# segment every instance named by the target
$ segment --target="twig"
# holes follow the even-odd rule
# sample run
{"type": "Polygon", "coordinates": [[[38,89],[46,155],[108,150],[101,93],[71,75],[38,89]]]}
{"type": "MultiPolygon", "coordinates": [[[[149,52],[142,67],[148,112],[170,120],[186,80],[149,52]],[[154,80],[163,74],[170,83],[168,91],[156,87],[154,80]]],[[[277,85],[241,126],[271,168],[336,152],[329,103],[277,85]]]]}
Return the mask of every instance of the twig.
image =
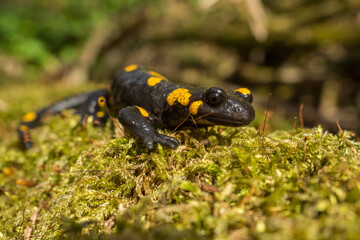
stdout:
{"type": "Polygon", "coordinates": [[[190,115],[190,112],[189,112],[185,119],[177,126],[176,127],[172,132],[174,132],[187,120],[190,115]]]}
{"type": "Polygon", "coordinates": [[[297,117],[294,117],[294,122],[293,131],[293,135],[295,132],[297,121],[297,117]]]}
{"type": "Polygon", "coordinates": [[[262,127],[260,125],[260,132],[263,136],[264,133],[267,119],[268,111],[269,113],[269,108],[272,97],[272,93],[270,91],[269,95],[269,99],[267,104],[266,113],[265,111],[264,121],[262,127]]]}
{"type": "Polygon", "coordinates": [[[267,116],[269,109],[270,104],[272,96],[271,91],[269,94],[269,98],[267,106],[265,113],[264,120],[263,119],[263,123],[264,124],[260,123],[259,130],[259,134],[260,148],[264,147],[263,146],[263,136],[265,128],[267,116]]]}
{"type": "Polygon", "coordinates": [[[41,169],[41,173],[47,184],[49,185],[50,189],[50,191],[53,187],[51,183],[50,183],[46,177],[45,172],[44,173],[43,169],[41,169]]]}
{"type": "Polygon", "coordinates": [[[302,130],[304,128],[303,113],[304,104],[301,104],[299,108],[299,116],[302,130]]]}
{"type": "Polygon", "coordinates": [[[30,224],[25,228],[24,233],[24,240],[29,240],[31,238],[31,234],[33,230],[35,227],[36,222],[38,214],[39,214],[43,207],[42,208],[42,204],[33,214],[30,218],[29,221],[32,224],[30,224]]]}
{"type": "Polygon", "coordinates": [[[250,29],[254,37],[260,42],[265,42],[268,37],[268,27],[267,20],[263,4],[260,0],[245,0],[249,13],[249,23],[250,29]]]}
{"type": "Polygon", "coordinates": [[[240,205],[240,207],[245,205],[249,200],[252,196],[254,192],[255,188],[253,185],[252,188],[250,190],[249,194],[246,196],[245,197],[241,202],[240,205]]]}
{"type": "Polygon", "coordinates": [[[216,187],[205,182],[206,181],[201,181],[200,184],[201,189],[206,192],[214,194],[215,193],[220,192],[220,190],[216,187]]]}
{"type": "Polygon", "coordinates": [[[107,103],[105,99],[103,99],[100,101],[105,103],[105,107],[108,115],[115,126],[117,126],[120,131],[126,136],[128,137],[128,136],[122,129],[119,125],[114,119],[109,112],[109,110],[107,106],[107,103]]]}
{"type": "MultiPolygon", "coordinates": [[[[192,120],[193,125],[194,124],[197,129],[198,127],[196,121],[192,115],[190,115],[190,116],[192,120]]],[[[191,126],[192,126],[192,125],[191,124],[191,126]]],[[[206,127],[206,129],[207,129],[207,128],[206,127]]]]}

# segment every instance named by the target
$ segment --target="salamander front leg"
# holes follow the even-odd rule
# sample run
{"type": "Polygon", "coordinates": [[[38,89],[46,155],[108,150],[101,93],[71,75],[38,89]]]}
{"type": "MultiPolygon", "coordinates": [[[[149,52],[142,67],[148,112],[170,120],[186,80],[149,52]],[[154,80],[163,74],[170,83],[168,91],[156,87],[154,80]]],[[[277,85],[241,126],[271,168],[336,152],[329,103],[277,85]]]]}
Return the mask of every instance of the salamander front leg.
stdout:
{"type": "Polygon", "coordinates": [[[158,133],[152,123],[154,119],[146,110],[140,107],[136,106],[129,106],[122,109],[118,112],[118,118],[121,124],[138,138],[141,139],[149,150],[152,150],[156,143],[167,146],[171,148],[175,148],[179,145],[179,141],[174,138],[158,133]]]}

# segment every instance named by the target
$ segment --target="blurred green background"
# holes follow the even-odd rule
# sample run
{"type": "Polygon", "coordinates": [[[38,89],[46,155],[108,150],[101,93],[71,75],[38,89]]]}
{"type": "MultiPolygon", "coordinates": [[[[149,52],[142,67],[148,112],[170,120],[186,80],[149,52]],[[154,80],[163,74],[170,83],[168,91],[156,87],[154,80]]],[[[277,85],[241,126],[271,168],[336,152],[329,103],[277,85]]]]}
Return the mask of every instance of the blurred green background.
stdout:
{"type": "Polygon", "coordinates": [[[303,104],[303,115],[305,126],[312,127],[321,124],[330,131],[338,131],[336,120],[342,127],[360,133],[359,117],[360,113],[360,1],[356,0],[221,0],[190,0],[186,1],[154,0],[145,1],[137,0],[77,0],[13,0],[0,2],[0,116],[5,120],[0,126],[2,130],[14,127],[23,112],[52,103],[58,97],[96,86],[100,83],[109,84],[113,71],[128,64],[135,63],[146,65],[163,74],[173,81],[196,85],[229,87],[248,86],[254,93],[258,116],[263,116],[271,91],[272,95],[269,116],[270,128],[292,128],[295,116],[299,127],[299,106],[303,104]],[[48,89],[54,89],[55,95],[48,89]]]}

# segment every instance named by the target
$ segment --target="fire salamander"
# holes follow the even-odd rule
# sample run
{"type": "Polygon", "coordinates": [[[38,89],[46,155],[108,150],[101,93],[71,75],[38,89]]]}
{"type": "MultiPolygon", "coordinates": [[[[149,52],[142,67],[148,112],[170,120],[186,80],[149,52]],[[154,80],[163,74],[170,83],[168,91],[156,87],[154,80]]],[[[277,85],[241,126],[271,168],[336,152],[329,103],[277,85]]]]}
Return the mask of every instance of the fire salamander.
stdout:
{"type": "Polygon", "coordinates": [[[32,141],[28,130],[40,125],[43,118],[48,115],[58,114],[65,109],[75,109],[77,113],[81,115],[80,123],[84,126],[88,117],[92,115],[94,127],[104,124],[108,118],[106,107],[115,112],[120,123],[136,137],[144,142],[147,148],[151,150],[158,143],[175,149],[180,143],[177,139],[157,132],[158,128],[176,129],[180,126],[195,126],[199,127],[213,125],[240,126],[248,125],[255,118],[255,112],[251,104],[253,99],[251,91],[246,88],[240,88],[234,91],[226,91],[217,87],[203,88],[187,87],[170,83],[167,78],[158,73],[138,65],[130,65],[115,74],[110,89],[102,89],[87,93],[76,95],[44,108],[37,112],[29,112],[24,115],[18,129],[21,142],[25,148],[30,148],[32,141]]]}

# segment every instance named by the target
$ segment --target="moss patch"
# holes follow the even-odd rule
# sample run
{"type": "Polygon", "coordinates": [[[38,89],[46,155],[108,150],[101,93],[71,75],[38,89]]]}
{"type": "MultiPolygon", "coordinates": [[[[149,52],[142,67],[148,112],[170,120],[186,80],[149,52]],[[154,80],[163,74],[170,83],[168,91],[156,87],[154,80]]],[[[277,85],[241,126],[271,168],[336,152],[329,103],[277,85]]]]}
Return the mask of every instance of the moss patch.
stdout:
{"type": "Polygon", "coordinates": [[[2,175],[0,173],[0,236],[6,239],[23,238],[26,226],[32,226],[28,219],[41,207],[31,235],[33,239],[133,239],[288,239],[359,238],[360,229],[360,190],[359,143],[349,131],[335,136],[319,128],[290,131],[277,131],[262,137],[254,127],[234,128],[212,127],[208,129],[196,129],[167,133],[179,139],[182,145],[175,150],[160,147],[155,151],[149,152],[144,145],[129,138],[114,138],[110,122],[103,130],[89,126],[86,132],[77,127],[78,118],[66,113],[62,120],[57,117],[48,118],[46,126],[33,130],[34,140],[38,143],[29,152],[21,152],[16,148],[15,139],[2,144],[0,150],[2,175]],[[23,184],[18,180],[29,181],[23,184]]]}
{"type": "MultiPolygon", "coordinates": [[[[266,130],[272,133],[261,136],[254,127],[235,128],[215,127],[165,133],[177,138],[182,144],[175,150],[160,147],[151,153],[145,146],[131,138],[114,133],[110,120],[104,128],[93,128],[90,120],[86,132],[78,126],[79,116],[73,116],[70,111],[64,112],[62,117],[56,116],[48,118],[45,125],[32,131],[35,147],[25,153],[17,148],[16,124],[24,112],[41,107],[74,91],[79,92],[86,89],[63,90],[33,82],[8,85],[0,90],[0,98],[7,103],[7,109],[0,111],[0,183],[0,239],[23,239],[26,231],[31,230],[31,239],[275,239],[360,239],[360,163],[359,156],[360,144],[352,133],[345,131],[336,135],[328,133],[321,128],[280,131],[266,130]],[[29,220],[36,218],[36,224],[29,220]]],[[[255,122],[261,121],[261,113],[255,122]]],[[[96,89],[90,85],[85,88],[96,89]]]]}

